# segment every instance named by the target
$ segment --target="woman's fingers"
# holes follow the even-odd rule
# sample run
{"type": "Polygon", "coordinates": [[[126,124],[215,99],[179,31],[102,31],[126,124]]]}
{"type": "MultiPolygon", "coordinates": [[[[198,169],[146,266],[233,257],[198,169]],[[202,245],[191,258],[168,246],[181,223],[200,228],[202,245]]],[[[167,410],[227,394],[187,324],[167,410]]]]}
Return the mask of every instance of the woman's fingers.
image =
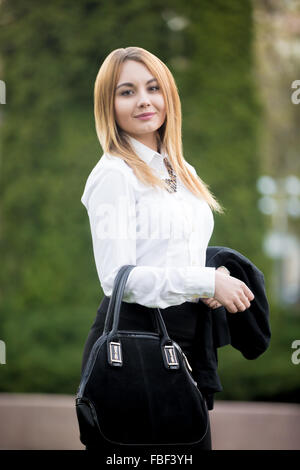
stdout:
{"type": "Polygon", "coordinates": [[[242,282],[242,285],[245,296],[250,300],[248,301],[252,301],[254,298],[254,294],[252,292],[245,283],[242,282]]]}
{"type": "Polygon", "coordinates": [[[232,303],[233,304],[229,304],[226,306],[226,310],[230,313],[237,313],[238,311],[237,307],[232,303]]]}
{"type": "Polygon", "coordinates": [[[219,307],[222,305],[214,298],[204,298],[202,299],[201,299],[205,304],[209,306],[209,307],[214,309],[219,307]]]}
{"type": "Polygon", "coordinates": [[[250,307],[250,302],[255,298],[252,292],[244,282],[232,276],[225,276],[220,270],[216,270],[215,283],[215,299],[219,302],[231,313],[243,312],[250,307]]]}
{"type": "Polygon", "coordinates": [[[235,305],[240,309],[238,310],[243,311],[251,306],[250,301],[254,299],[254,296],[252,292],[247,286],[247,285],[242,282],[242,286],[241,284],[242,289],[239,294],[238,297],[237,302],[236,300],[235,305]]]}
{"type": "MultiPolygon", "coordinates": [[[[244,305],[246,309],[250,307],[251,304],[249,298],[244,294],[243,296],[242,294],[240,299],[244,305]]],[[[254,299],[254,296],[253,297],[254,299]]]]}
{"type": "MultiPolygon", "coordinates": [[[[237,294],[233,301],[234,306],[236,309],[236,311],[242,312],[249,308],[251,304],[248,298],[244,293],[245,292],[241,292],[238,296],[237,294]]],[[[231,313],[235,313],[237,312],[233,312],[231,313]]]]}
{"type": "Polygon", "coordinates": [[[228,275],[225,276],[223,272],[219,272],[223,270],[219,268],[218,273],[221,276],[216,276],[216,286],[215,293],[217,298],[206,298],[202,299],[204,303],[213,309],[217,308],[223,305],[227,310],[228,312],[233,313],[242,312],[249,308],[251,304],[249,303],[255,298],[252,292],[244,282],[238,279],[228,275]]]}
{"type": "Polygon", "coordinates": [[[222,306],[218,301],[216,301],[212,304],[211,308],[214,309],[218,308],[222,306]]]}

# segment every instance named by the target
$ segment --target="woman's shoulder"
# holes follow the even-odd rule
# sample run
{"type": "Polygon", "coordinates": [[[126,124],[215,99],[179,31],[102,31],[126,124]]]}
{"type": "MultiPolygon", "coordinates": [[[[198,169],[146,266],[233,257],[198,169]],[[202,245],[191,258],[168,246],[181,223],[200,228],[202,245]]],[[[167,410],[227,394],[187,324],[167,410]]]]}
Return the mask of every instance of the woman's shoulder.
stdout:
{"type": "Polygon", "coordinates": [[[95,172],[103,175],[108,172],[121,172],[124,176],[129,178],[134,175],[132,168],[125,162],[123,158],[107,153],[104,153],[100,159],[96,166],[95,172]]]}
{"type": "Polygon", "coordinates": [[[112,178],[116,177],[120,178],[124,178],[129,182],[133,177],[133,173],[132,169],[128,166],[122,158],[118,157],[105,153],[104,153],[93,168],[87,178],[84,189],[81,199],[82,203],[87,207],[87,203],[90,196],[94,189],[98,187],[104,179],[108,176],[112,178]]]}
{"type": "Polygon", "coordinates": [[[111,155],[106,153],[105,152],[98,161],[90,173],[87,179],[87,183],[93,183],[97,180],[105,176],[109,173],[115,172],[116,173],[121,173],[125,176],[129,176],[132,172],[132,170],[125,162],[122,158],[111,155]]]}

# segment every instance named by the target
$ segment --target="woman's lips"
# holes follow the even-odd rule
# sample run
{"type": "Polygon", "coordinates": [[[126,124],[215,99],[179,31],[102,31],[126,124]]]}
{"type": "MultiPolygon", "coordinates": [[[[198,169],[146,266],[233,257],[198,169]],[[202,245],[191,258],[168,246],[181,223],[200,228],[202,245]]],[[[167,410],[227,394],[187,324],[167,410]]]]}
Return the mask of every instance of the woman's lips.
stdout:
{"type": "Polygon", "coordinates": [[[156,113],[153,113],[149,114],[151,113],[143,115],[137,116],[135,116],[139,119],[144,120],[148,120],[152,118],[155,114],[156,113]]]}

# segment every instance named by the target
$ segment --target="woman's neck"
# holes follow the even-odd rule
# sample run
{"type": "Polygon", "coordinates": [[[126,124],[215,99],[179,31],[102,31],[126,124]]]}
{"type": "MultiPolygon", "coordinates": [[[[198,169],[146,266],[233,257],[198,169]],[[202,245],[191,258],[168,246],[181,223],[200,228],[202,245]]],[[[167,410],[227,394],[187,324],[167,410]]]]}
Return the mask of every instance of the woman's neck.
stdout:
{"type": "Polygon", "coordinates": [[[156,152],[160,153],[161,149],[161,143],[160,136],[157,134],[153,134],[155,135],[136,136],[131,136],[133,137],[137,140],[142,143],[156,152]]]}

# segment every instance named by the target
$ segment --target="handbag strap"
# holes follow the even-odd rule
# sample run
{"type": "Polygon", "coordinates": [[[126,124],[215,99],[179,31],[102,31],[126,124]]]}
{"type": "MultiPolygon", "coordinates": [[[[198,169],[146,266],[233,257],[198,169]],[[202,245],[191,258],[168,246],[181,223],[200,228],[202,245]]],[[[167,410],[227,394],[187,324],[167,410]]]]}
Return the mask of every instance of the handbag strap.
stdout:
{"type": "MultiPolygon", "coordinates": [[[[124,293],[126,282],[130,273],[135,266],[133,265],[123,265],[119,270],[115,279],[114,283],[113,290],[110,300],[107,313],[103,333],[111,333],[111,336],[117,335],[119,325],[120,313],[121,305],[124,293]],[[111,322],[113,327],[110,329],[111,322]]],[[[166,342],[172,342],[168,334],[167,329],[159,308],[155,308],[154,313],[159,332],[164,338],[166,342]]]]}
{"type": "Polygon", "coordinates": [[[129,273],[135,266],[133,265],[123,265],[119,270],[115,278],[113,286],[112,295],[111,295],[109,303],[105,321],[103,333],[108,333],[110,330],[111,321],[113,318],[114,314],[114,310],[116,298],[117,293],[119,285],[123,275],[128,271],[128,275],[126,276],[126,280],[127,280],[129,273]]]}
{"type": "MultiPolygon", "coordinates": [[[[119,270],[114,282],[113,290],[109,305],[103,332],[108,334],[107,347],[108,363],[113,366],[122,367],[123,363],[122,356],[122,349],[118,333],[121,303],[123,298],[126,282],[130,272],[136,266],[132,265],[124,265],[119,270]],[[112,329],[108,330],[111,323],[112,318],[112,329]]],[[[162,355],[164,364],[167,369],[179,369],[179,364],[175,348],[172,341],[169,336],[159,308],[155,308],[154,312],[157,324],[159,328],[162,337],[161,342],[162,355]]]]}

